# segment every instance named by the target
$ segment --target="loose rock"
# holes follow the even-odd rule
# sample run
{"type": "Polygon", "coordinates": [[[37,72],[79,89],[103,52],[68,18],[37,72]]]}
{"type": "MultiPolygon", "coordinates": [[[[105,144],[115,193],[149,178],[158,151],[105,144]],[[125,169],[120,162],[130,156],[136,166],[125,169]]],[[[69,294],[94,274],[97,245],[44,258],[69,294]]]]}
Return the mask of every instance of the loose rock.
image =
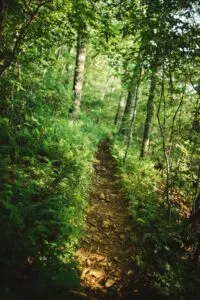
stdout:
{"type": "Polygon", "coordinates": [[[124,234],[120,234],[120,236],[119,236],[121,240],[124,240],[125,239],[125,235],[124,234]]]}
{"type": "Polygon", "coordinates": [[[109,222],[104,220],[102,224],[102,226],[104,229],[108,229],[110,227],[110,223],[109,222]]]}
{"type": "Polygon", "coordinates": [[[136,258],[134,248],[129,237],[131,232],[134,234],[131,224],[123,191],[118,180],[115,176],[115,164],[109,152],[108,146],[103,142],[96,157],[95,168],[96,174],[93,183],[92,190],[90,196],[90,205],[88,211],[88,216],[87,221],[88,229],[87,244],[83,242],[83,250],[79,251],[78,258],[81,270],[83,270],[81,278],[81,285],[86,293],[88,299],[102,299],[101,297],[108,299],[124,299],[126,292],[135,290],[134,279],[137,277],[134,271],[134,262],[132,258],[136,258]],[[126,288],[130,285],[130,289],[126,288]]]}
{"type": "Polygon", "coordinates": [[[101,191],[100,198],[101,200],[105,200],[106,198],[104,193],[102,192],[101,191]]]}
{"type": "Polygon", "coordinates": [[[93,270],[95,269],[91,270],[90,271],[89,273],[92,277],[93,275],[96,279],[101,280],[105,277],[105,273],[103,271],[99,270],[93,270]]]}
{"type": "Polygon", "coordinates": [[[135,273],[131,270],[130,269],[127,273],[127,274],[129,277],[133,275],[135,273]]]}
{"type": "Polygon", "coordinates": [[[105,287],[108,288],[114,285],[115,281],[112,279],[108,279],[105,283],[105,287]]]}

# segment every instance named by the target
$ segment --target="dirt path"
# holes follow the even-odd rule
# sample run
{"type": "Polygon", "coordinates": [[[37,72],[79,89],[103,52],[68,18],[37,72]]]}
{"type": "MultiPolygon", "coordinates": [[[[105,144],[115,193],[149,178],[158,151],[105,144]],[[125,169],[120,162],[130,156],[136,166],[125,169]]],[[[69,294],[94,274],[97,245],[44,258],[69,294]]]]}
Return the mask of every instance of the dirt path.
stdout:
{"type": "Polygon", "coordinates": [[[77,257],[82,271],[81,280],[81,284],[83,288],[83,296],[88,299],[123,299],[138,295],[139,291],[132,285],[136,280],[134,272],[134,268],[133,256],[135,251],[133,245],[130,240],[132,228],[130,216],[128,215],[127,204],[124,194],[120,186],[119,180],[116,175],[115,163],[109,151],[109,147],[107,142],[103,142],[99,147],[94,165],[96,172],[93,179],[93,187],[90,196],[90,209],[88,213],[87,222],[88,234],[82,244],[82,248],[77,253],[77,257]]]}

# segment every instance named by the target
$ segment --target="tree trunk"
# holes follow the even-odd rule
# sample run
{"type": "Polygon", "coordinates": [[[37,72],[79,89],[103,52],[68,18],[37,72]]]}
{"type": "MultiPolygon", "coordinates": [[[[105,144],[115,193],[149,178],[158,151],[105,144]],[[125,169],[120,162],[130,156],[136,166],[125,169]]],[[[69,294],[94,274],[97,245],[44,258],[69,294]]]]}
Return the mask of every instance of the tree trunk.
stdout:
{"type": "Polygon", "coordinates": [[[129,130],[128,135],[128,140],[124,156],[123,161],[123,163],[125,163],[127,158],[128,153],[132,140],[133,133],[133,129],[135,121],[137,107],[139,95],[139,92],[141,80],[142,66],[140,66],[139,73],[136,82],[135,92],[133,98],[133,107],[131,107],[131,114],[132,112],[131,118],[129,130]]]}
{"type": "Polygon", "coordinates": [[[125,135],[128,130],[129,123],[131,119],[132,115],[132,111],[133,109],[134,103],[133,103],[137,87],[138,80],[139,74],[141,71],[141,67],[142,61],[139,55],[134,69],[133,76],[133,80],[132,85],[129,91],[128,90],[128,94],[124,111],[122,119],[121,124],[119,131],[119,134],[121,134],[125,135]]]}
{"type": "Polygon", "coordinates": [[[126,132],[127,126],[129,122],[131,110],[133,99],[133,95],[132,91],[129,91],[127,97],[126,103],[123,115],[120,128],[119,131],[119,133],[124,135],[126,132]]]}
{"type": "Polygon", "coordinates": [[[5,18],[7,6],[7,1],[5,0],[0,0],[0,34],[2,33],[4,25],[5,18]]]}
{"type": "Polygon", "coordinates": [[[114,124],[117,125],[118,125],[119,119],[120,119],[122,104],[124,99],[123,94],[122,92],[122,94],[119,101],[117,111],[115,117],[114,124]]]}
{"type": "Polygon", "coordinates": [[[146,116],[146,118],[144,128],[143,138],[140,156],[140,158],[144,158],[147,155],[149,147],[150,125],[151,126],[153,116],[154,108],[155,91],[156,85],[156,67],[152,72],[151,76],[150,85],[149,95],[147,103],[146,116]]]}
{"type": "Polygon", "coordinates": [[[81,101],[81,97],[83,85],[84,75],[85,62],[86,56],[86,48],[84,39],[81,33],[81,32],[78,33],[77,42],[76,62],[74,78],[73,91],[73,98],[74,102],[73,113],[73,119],[78,119],[80,114],[81,101]]]}
{"type": "Polygon", "coordinates": [[[171,213],[171,205],[172,191],[171,172],[171,163],[170,154],[172,153],[168,153],[166,145],[167,141],[166,132],[166,108],[165,89],[165,85],[164,68],[163,66],[162,74],[161,93],[159,103],[158,105],[157,116],[158,123],[162,139],[162,144],[163,152],[165,160],[166,168],[166,197],[168,209],[168,223],[170,223],[171,213]],[[160,112],[161,114],[161,107],[163,101],[163,123],[161,123],[160,112]]]}
{"type": "MultiPolygon", "coordinates": [[[[28,32],[29,28],[37,16],[38,13],[41,7],[46,6],[44,5],[48,3],[47,2],[43,2],[41,1],[37,6],[33,12],[29,17],[29,18],[21,27],[21,28],[16,36],[15,35],[14,44],[11,53],[10,52],[7,58],[6,54],[0,65],[0,76],[4,73],[6,69],[10,67],[10,66],[16,59],[20,53],[20,48],[23,43],[28,32]]],[[[7,6],[7,2],[6,0],[2,2],[0,1],[1,5],[0,6],[0,22],[1,30],[2,32],[3,28],[5,17],[7,6]]]]}

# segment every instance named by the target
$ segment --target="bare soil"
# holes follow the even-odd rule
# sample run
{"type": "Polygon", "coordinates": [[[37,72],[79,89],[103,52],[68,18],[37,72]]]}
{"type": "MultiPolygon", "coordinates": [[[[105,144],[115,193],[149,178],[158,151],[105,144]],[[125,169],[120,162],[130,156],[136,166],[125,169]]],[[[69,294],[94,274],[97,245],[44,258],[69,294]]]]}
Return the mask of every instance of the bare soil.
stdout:
{"type": "Polygon", "coordinates": [[[117,175],[115,162],[111,155],[108,142],[102,142],[99,147],[94,163],[95,172],[93,180],[93,184],[89,202],[89,209],[87,219],[87,237],[83,240],[81,248],[77,252],[77,259],[80,265],[81,275],[81,280],[82,292],[78,295],[86,299],[149,299],[142,297],[139,288],[137,288],[137,275],[135,271],[135,266],[134,262],[135,250],[131,237],[133,236],[134,229],[131,218],[128,212],[128,203],[120,183],[120,179],[117,175]]]}

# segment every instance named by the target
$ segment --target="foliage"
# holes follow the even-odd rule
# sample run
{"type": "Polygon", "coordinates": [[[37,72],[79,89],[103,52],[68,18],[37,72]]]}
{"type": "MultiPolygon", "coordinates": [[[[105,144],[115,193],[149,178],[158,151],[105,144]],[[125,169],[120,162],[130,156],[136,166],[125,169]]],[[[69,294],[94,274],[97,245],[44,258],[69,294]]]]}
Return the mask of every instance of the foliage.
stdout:
{"type": "Polygon", "coordinates": [[[26,123],[16,129],[12,128],[8,119],[1,119],[1,183],[1,234],[2,238],[1,261],[4,278],[11,274],[17,277],[23,276],[24,269],[32,265],[41,267],[48,264],[55,257],[62,262],[68,262],[73,248],[78,242],[84,223],[83,215],[87,205],[88,179],[91,172],[91,160],[94,149],[91,139],[89,140],[80,125],[69,124],[65,119],[49,119],[31,116],[26,118],[26,123]]]}
{"type": "Polygon", "coordinates": [[[187,265],[186,260],[188,254],[186,250],[187,230],[188,222],[185,222],[184,218],[180,219],[179,214],[180,213],[176,206],[172,209],[171,223],[168,223],[168,210],[160,188],[163,184],[163,179],[159,171],[154,168],[151,160],[138,160],[139,152],[137,149],[130,151],[128,158],[125,165],[123,163],[123,156],[125,148],[120,140],[115,140],[112,150],[114,156],[118,163],[118,168],[120,176],[129,201],[129,208],[136,231],[131,237],[138,253],[134,259],[139,271],[141,278],[146,281],[148,285],[155,289],[162,297],[166,296],[170,298],[180,298],[185,292],[185,269],[187,265]]]}
{"type": "MultiPolygon", "coordinates": [[[[1,261],[1,277],[3,288],[2,293],[7,293],[12,286],[18,281],[36,281],[36,288],[40,290],[56,288],[68,288],[78,286],[77,267],[73,255],[74,249],[78,244],[83,233],[85,222],[85,214],[87,207],[87,198],[92,170],[92,159],[99,139],[105,135],[103,126],[99,127],[90,119],[85,117],[75,124],[68,119],[69,111],[71,104],[71,91],[73,75],[72,65],[74,60],[70,53],[71,42],[74,38],[70,30],[54,33],[58,29],[67,7],[60,5],[58,12],[51,6],[42,9],[35,23],[31,24],[32,28],[28,33],[28,39],[23,39],[21,46],[23,50],[20,54],[16,50],[16,66],[7,70],[3,75],[0,83],[2,92],[0,129],[0,170],[1,186],[0,191],[2,248],[0,253],[1,261]],[[68,43],[64,45],[67,31],[68,43]],[[47,50],[51,43],[51,49],[47,50]],[[43,30],[39,31],[42,26],[43,30]]],[[[8,25],[3,33],[7,35],[6,44],[10,46],[11,32],[16,25],[18,19],[24,15],[14,16],[12,21],[12,13],[8,11],[9,15],[8,25]]],[[[3,56],[7,62],[7,52],[5,44],[3,56]]],[[[23,5],[21,2],[17,8],[19,11],[23,5]]],[[[67,20],[62,25],[68,25],[67,20]]]]}
{"type": "Polygon", "coordinates": [[[92,159],[100,139],[116,137],[112,151],[116,160],[129,203],[130,210],[137,233],[131,236],[138,249],[138,254],[135,258],[139,272],[155,288],[163,295],[180,299],[185,292],[192,293],[198,298],[199,292],[198,283],[200,246],[199,239],[200,192],[199,143],[199,55],[199,1],[166,0],[138,1],[100,1],[73,0],[39,1],[3,1],[0,5],[0,78],[1,99],[0,106],[0,210],[1,224],[0,229],[2,246],[0,252],[1,276],[4,296],[9,297],[8,288],[19,281],[34,281],[38,290],[78,287],[77,267],[72,254],[83,234],[92,169],[92,159]],[[70,119],[74,105],[73,94],[75,67],[76,39],[80,33],[87,51],[82,99],[80,119],[74,122],[70,119]],[[155,75],[155,85],[148,137],[150,142],[146,159],[139,160],[145,117],[147,113],[152,71],[155,75]],[[132,103],[124,132],[124,136],[118,136],[120,121],[123,117],[126,93],[132,93],[138,104],[132,103]],[[114,127],[115,114],[119,107],[117,127],[114,127]],[[126,162],[123,165],[125,148],[129,150],[126,162]]]}

